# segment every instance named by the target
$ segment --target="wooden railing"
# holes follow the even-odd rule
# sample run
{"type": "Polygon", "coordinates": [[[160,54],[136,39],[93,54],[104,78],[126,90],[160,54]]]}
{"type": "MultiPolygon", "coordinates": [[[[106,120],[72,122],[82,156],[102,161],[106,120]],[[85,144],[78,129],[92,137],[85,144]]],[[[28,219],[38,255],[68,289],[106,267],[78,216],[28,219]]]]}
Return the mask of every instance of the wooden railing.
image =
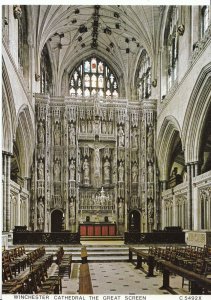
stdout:
{"type": "Polygon", "coordinates": [[[29,232],[31,231],[20,232],[14,231],[13,234],[13,244],[41,244],[80,244],[80,233],[60,232],[47,233],[43,232],[29,232]]]}
{"type": "Polygon", "coordinates": [[[167,289],[167,291],[170,287],[170,273],[173,273],[189,280],[191,284],[190,289],[191,294],[202,294],[203,289],[207,290],[211,290],[211,280],[207,278],[203,275],[199,274],[196,273],[177,266],[167,261],[161,261],[160,264],[162,268],[163,278],[163,286],[159,289],[167,289]]]}
{"type": "Polygon", "coordinates": [[[146,262],[148,266],[147,275],[147,277],[153,277],[154,275],[154,271],[155,263],[154,256],[151,254],[143,251],[139,249],[136,249],[132,247],[129,247],[129,261],[132,262],[133,262],[133,252],[137,257],[137,264],[136,268],[142,268],[142,262],[146,262]]]}
{"type": "Polygon", "coordinates": [[[183,243],[181,244],[185,243],[185,233],[183,232],[167,232],[164,231],[160,232],[143,233],[135,232],[125,232],[124,239],[125,244],[146,244],[151,243],[155,244],[168,243],[178,243],[176,244],[183,243]]]}

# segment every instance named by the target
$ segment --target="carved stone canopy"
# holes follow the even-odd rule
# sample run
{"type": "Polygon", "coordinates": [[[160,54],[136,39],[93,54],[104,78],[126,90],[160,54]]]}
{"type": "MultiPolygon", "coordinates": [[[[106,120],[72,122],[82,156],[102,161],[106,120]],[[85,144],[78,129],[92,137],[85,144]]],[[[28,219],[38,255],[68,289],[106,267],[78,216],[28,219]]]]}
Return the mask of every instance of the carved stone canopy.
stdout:
{"type": "Polygon", "coordinates": [[[14,17],[15,19],[19,19],[20,18],[22,14],[22,10],[20,6],[21,5],[14,5],[13,8],[14,17]]]}

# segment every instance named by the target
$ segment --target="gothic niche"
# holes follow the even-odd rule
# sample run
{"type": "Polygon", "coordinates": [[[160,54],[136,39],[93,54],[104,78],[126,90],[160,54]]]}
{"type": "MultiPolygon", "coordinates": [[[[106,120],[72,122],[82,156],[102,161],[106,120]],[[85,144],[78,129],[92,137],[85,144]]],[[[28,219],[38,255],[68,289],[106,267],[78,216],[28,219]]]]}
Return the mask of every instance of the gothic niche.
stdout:
{"type": "MultiPolygon", "coordinates": [[[[109,105],[101,97],[90,98],[84,106],[84,99],[66,98],[62,102],[61,97],[56,105],[56,99],[52,101],[37,97],[36,102],[36,123],[37,133],[35,159],[33,179],[34,185],[33,199],[38,199],[34,207],[35,217],[33,221],[35,230],[51,230],[51,215],[54,210],[63,211],[63,229],[76,232],[81,224],[87,221],[97,223],[105,222],[114,224],[117,234],[122,234],[128,229],[126,215],[132,207],[140,210],[146,208],[145,221],[153,226],[154,218],[154,184],[154,134],[152,124],[140,120],[141,110],[138,104],[131,107],[127,101],[109,100],[109,105]],[[142,180],[143,176],[147,182],[146,186],[142,180]],[[146,124],[146,131],[141,125],[146,124]]],[[[141,223],[144,217],[141,213],[141,223]]],[[[97,61],[97,69],[100,62],[97,61]]],[[[90,72],[89,76],[95,75],[90,72]]]]}

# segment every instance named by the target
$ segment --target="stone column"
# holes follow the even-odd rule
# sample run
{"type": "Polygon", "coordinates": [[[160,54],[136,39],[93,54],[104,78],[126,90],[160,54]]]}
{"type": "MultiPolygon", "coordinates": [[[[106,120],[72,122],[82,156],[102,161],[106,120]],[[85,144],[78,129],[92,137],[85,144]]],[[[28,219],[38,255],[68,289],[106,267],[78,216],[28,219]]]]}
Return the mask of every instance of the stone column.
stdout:
{"type": "Polygon", "coordinates": [[[172,220],[172,225],[175,226],[176,226],[177,222],[177,212],[176,214],[177,211],[176,206],[176,202],[175,195],[173,195],[173,199],[172,210],[173,217],[172,215],[173,219],[172,220]]]}
{"type": "Polygon", "coordinates": [[[50,110],[49,104],[47,102],[46,109],[46,113],[45,122],[46,126],[45,137],[45,150],[44,148],[45,156],[45,176],[44,181],[45,179],[44,185],[45,185],[44,204],[44,232],[48,232],[50,229],[48,225],[49,221],[49,215],[50,205],[49,196],[48,196],[50,192],[50,153],[51,149],[50,144],[50,129],[51,125],[50,110]]]}
{"type": "Polygon", "coordinates": [[[188,190],[187,196],[188,206],[188,229],[191,230],[192,230],[193,221],[192,200],[192,179],[194,176],[194,164],[189,163],[188,165],[187,163],[187,172],[188,190]]]}
{"type": "Polygon", "coordinates": [[[19,192],[17,196],[17,221],[16,225],[20,226],[21,224],[20,216],[21,212],[20,209],[21,211],[21,193],[19,192]]]}
{"type": "Polygon", "coordinates": [[[165,226],[166,211],[165,210],[165,202],[163,198],[161,201],[161,207],[162,219],[161,228],[162,230],[165,226]]]}
{"type": "Polygon", "coordinates": [[[128,194],[130,183],[130,176],[129,171],[130,173],[130,168],[131,160],[128,160],[130,149],[128,148],[130,147],[129,142],[129,133],[130,135],[129,128],[129,120],[128,115],[125,120],[125,181],[124,200],[124,212],[123,216],[124,220],[124,231],[127,231],[128,224],[127,223],[127,210],[128,204],[129,198],[128,200],[129,192],[128,194]]]}
{"type": "Polygon", "coordinates": [[[6,231],[6,206],[7,202],[6,193],[6,170],[7,160],[7,156],[4,152],[3,154],[2,161],[2,165],[3,179],[2,177],[3,185],[2,191],[3,193],[3,231],[6,231]]]}
{"type": "Polygon", "coordinates": [[[10,226],[10,184],[11,163],[11,156],[12,154],[7,152],[3,152],[3,173],[4,177],[3,182],[3,231],[8,231],[11,229],[10,226]]]}
{"type": "Polygon", "coordinates": [[[161,183],[161,190],[164,191],[167,189],[167,180],[162,180],[161,183]]]}
{"type": "Polygon", "coordinates": [[[156,179],[156,174],[157,174],[156,170],[157,166],[156,167],[155,140],[156,133],[155,129],[156,111],[157,107],[156,105],[157,101],[153,99],[148,99],[141,102],[143,112],[143,116],[144,120],[143,124],[145,124],[146,137],[146,145],[145,149],[146,153],[145,152],[146,159],[145,172],[146,176],[145,195],[145,208],[148,209],[147,216],[147,222],[148,226],[147,231],[152,231],[152,229],[157,229],[157,224],[156,213],[158,206],[158,202],[156,188],[157,190],[156,179]],[[150,211],[148,210],[150,206],[150,211]]]}

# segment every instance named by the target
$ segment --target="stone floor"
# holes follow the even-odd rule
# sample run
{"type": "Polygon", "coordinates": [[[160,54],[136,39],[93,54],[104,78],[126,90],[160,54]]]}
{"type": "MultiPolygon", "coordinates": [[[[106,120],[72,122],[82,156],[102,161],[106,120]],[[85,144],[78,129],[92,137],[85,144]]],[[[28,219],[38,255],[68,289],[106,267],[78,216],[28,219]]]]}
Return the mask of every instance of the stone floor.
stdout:
{"type": "MultiPolygon", "coordinates": [[[[123,262],[108,262],[110,263],[103,262],[98,263],[89,263],[89,266],[93,289],[94,294],[122,294],[135,295],[139,294],[146,295],[178,294],[188,294],[188,287],[187,282],[182,290],[182,278],[178,276],[171,276],[170,283],[172,290],[171,292],[164,290],[159,289],[162,285],[162,273],[155,272],[155,277],[151,278],[147,278],[144,271],[139,269],[135,269],[135,265],[131,263],[123,262]]],[[[71,278],[69,279],[67,274],[65,274],[62,280],[63,291],[62,294],[72,294],[70,295],[78,294],[79,284],[79,271],[80,263],[73,263],[72,267],[71,278]]],[[[58,266],[54,263],[49,270],[49,274],[58,274],[58,266]]]]}
{"type": "MultiPolygon", "coordinates": [[[[162,286],[162,273],[155,271],[155,277],[151,278],[146,277],[147,264],[143,264],[144,270],[136,269],[134,264],[127,262],[89,262],[89,266],[93,289],[94,294],[121,294],[136,295],[140,294],[145,295],[153,295],[174,294],[185,295],[189,294],[187,280],[182,289],[182,277],[171,275],[170,282],[171,289],[170,291],[158,289],[162,286]]],[[[71,281],[64,277],[64,285],[63,294],[78,294],[78,278],[80,263],[73,263],[71,281]]],[[[103,246],[124,246],[124,241],[82,241],[81,243],[86,246],[96,246],[94,245],[103,246]]],[[[136,248],[148,248],[149,245],[130,245],[136,248]]]]}
{"type": "MultiPolygon", "coordinates": [[[[93,289],[94,294],[112,294],[116,295],[120,294],[133,295],[153,295],[174,294],[185,295],[189,294],[188,289],[188,281],[182,289],[182,278],[178,276],[171,276],[170,283],[172,290],[168,291],[159,289],[162,285],[162,273],[155,271],[155,277],[151,278],[146,277],[147,264],[143,264],[144,270],[140,269],[136,269],[134,264],[128,262],[126,257],[123,261],[109,261],[107,258],[107,262],[103,260],[96,262],[92,260],[89,262],[89,266],[93,289]]],[[[63,289],[62,294],[66,294],[71,295],[78,294],[79,286],[79,276],[80,260],[75,260],[72,264],[72,269],[70,279],[65,272],[62,282],[63,289]]],[[[83,241],[80,243],[90,249],[97,246],[106,250],[107,247],[117,246],[122,248],[127,246],[121,241],[83,241]]],[[[58,264],[53,263],[48,272],[49,275],[58,275],[58,264]]],[[[148,249],[148,245],[132,245],[137,248],[148,249]]],[[[57,245],[54,249],[58,249],[57,245]]],[[[68,252],[72,252],[70,248],[68,252]]]]}

